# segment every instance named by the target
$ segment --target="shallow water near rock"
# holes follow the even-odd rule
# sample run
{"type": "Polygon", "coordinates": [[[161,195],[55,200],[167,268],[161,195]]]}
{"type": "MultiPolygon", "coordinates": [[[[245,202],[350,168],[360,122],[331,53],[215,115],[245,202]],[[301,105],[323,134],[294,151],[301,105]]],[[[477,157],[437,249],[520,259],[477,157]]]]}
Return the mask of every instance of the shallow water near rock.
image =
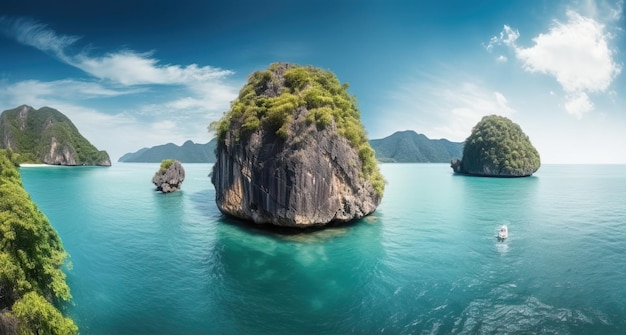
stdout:
{"type": "Polygon", "coordinates": [[[626,334],[626,165],[591,166],[545,165],[531,178],[497,179],[453,175],[448,164],[385,164],[380,167],[388,183],[383,201],[375,213],[358,223],[301,234],[285,233],[242,224],[221,217],[214,201],[215,192],[208,177],[210,164],[185,164],[186,179],[181,191],[169,194],[157,193],[150,181],[159,164],[120,163],[108,168],[86,167],[20,168],[25,188],[59,233],[74,266],[66,271],[74,299],[68,310],[84,334],[258,334],[317,333],[462,334],[489,333],[626,334]],[[509,238],[500,244],[495,236],[501,223],[509,226],[509,238]]]}

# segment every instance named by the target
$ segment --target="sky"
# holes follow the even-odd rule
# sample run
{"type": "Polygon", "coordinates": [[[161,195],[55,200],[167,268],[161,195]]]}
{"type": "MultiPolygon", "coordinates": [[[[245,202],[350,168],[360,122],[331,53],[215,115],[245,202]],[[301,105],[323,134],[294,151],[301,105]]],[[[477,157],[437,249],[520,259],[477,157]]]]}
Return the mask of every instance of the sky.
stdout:
{"type": "Polygon", "coordinates": [[[8,110],[24,104],[38,108],[49,105],[70,117],[81,133],[97,147],[108,151],[113,161],[128,152],[166,143],[181,144],[187,140],[206,144],[213,136],[206,127],[226,113],[250,74],[275,62],[310,65],[332,71],[342,81],[350,84],[349,92],[356,96],[362,120],[370,138],[382,138],[403,130],[413,130],[434,139],[443,138],[460,142],[469,136],[472,128],[484,115],[502,114],[521,126],[541,155],[542,163],[591,164],[626,163],[626,83],[624,65],[626,48],[624,0],[570,1],[548,0],[471,0],[396,1],[372,0],[163,1],[159,0],[57,1],[3,0],[0,6],[0,110],[8,110]]]}

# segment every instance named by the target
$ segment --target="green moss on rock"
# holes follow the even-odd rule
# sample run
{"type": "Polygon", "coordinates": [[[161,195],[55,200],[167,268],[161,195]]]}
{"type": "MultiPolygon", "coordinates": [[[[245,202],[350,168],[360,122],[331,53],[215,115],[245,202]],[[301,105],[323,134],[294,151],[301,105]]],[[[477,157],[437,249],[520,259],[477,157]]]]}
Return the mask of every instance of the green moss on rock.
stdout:
{"type": "Polygon", "coordinates": [[[337,128],[337,132],[346,139],[359,154],[362,164],[364,176],[371,181],[378,194],[382,196],[384,189],[384,180],[378,169],[374,151],[369,144],[366,132],[360,120],[360,112],[356,104],[356,98],[346,91],[350,86],[346,83],[342,84],[332,72],[310,66],[303,66],[281,63],[274,63],[266,70],[254,72],[248,79],[248,83],[242,88],[236,100],[232,102],[230,110],[219,120],[210,124],[210,129],[216,132],[218,140],[223,141],[227,132],[235,129],[235,136],[240,140],[245,140],[252,133],[263,127],[284,140],[290,135],[290,126],[294,119],[294,113],[299,109],[306,109],[306,121],[321,130],[333,125],[337,128]]]}

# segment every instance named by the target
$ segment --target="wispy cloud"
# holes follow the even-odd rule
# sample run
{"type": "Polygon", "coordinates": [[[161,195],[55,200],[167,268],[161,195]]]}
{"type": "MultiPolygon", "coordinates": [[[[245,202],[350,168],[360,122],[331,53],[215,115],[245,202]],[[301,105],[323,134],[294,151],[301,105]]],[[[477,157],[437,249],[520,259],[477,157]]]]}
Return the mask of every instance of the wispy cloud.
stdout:
{"type": "Polygon", "coordinates": [[[127,86],[151,84],[164,85],[193,85],[200,82],[217,81],[231,75],[232,71],[209,66],[199,66],[197,64],[183,65],[160,64],[159,60],[153,57],[153,52],[147,52],[141,53],[130,50],[125,50],[108,53],[102,56],[93,56],[82,50],[77,53],[73,53],[68,49],[81,37],[59,34],[46,25],[28,18],[10,18],[3,16],[0,20],[0,31],[18,42],[51,54],[60,60],[85,72],[99,79],[108,80],[114,83],[127,86]]]}
{"type": "Polygon", "coordinates": [[[393,131],[399,130],[397,120],[401,119],[404,126],[426,135],[431,138],[445,138],[455,141],[463,141],[469,134],[472,128],[483,116],[493,114],[508,116],[517,113],[504,93],[490,87],[475,77],[459,74],[458,69],[445,69],[436,74],[422,72],[412,73],[391,90],[389,99],[384,106],[385,113],[380,112],[381,118],[374,123],[384,131],[378,130],[380,137],[389,135],[393,131]]]}
{"type": "Polygon", "coordinates": [[[525,70],[529,72],[546,74],[552,76],[560,85],[565,93],[565,101],[564,105],[567,112],[580,119],[584,114],[593,110],[593,104],[589,96],[590,93],[606,93],[615,78],[621,73],[622,65],[616,61],[615,52],[610,46],[612,35],[605,25],[592,18],[583,16],[572,10],[567,10],[567,19],[565,23],[555,20],[547,32],[540,34],[532,39],[534,44],[529,47],[521,47],[517,42],[520,36],[519,31],[506,25],[500,34],[491,38],[486,48],[490,51],[500,44],[511,48],[525,70]]]}
{"type": "Polygon", "coordinates": [[[13,104],[18,104],[26,102],[31,103],[35,103],[44,99],[50,98],[72,100],[85,100],[95,98],[107,98],[138,93],[146,90],[142,88],[128,88],[118,89],[106,86],[96,82],[70,79],[45,82],[37,80],[25,80],[10,84],[5,82],[0,83],[0,97],[13,104]]]}
{"type": "Polygon", "coordinates": [[[155,55],[156,51],[140,52],[129,50],[114,51],[101,54],[93,54],[77,45],[81,37],[57,33],[47,25],[28,18],[15,18],[0,16],[0,32],[21,44],[35,48],[50,55],[61,62],[82,70],[86,76],[51,81],[27,80],[16,82],[0,81],[0,97],[10,108],[22,104],[29,104],[35,107],[48,106],[56,108],[69,116],[95,143],[99,142],[114,155],[165,142],[181,142],[187,139],[198,141],[209,141],[206,126],[228,109],[230,102],[236,97],[238,89],[231,81],[232,71],[213,66],[193,64],[163,64],[155,55]],[[106,110],[89,103],[90,99],[107,99],[117,106],[106,110]],[[115,100],[134,95],[141,95],[140,103],[134,102],[115,100]],[[168,94],[163,94],[165,87],[178,86],[177,90],[167,90],[168,94]]]}
{"type": "Polygon", "coordinates": [[[158,60],[152,57],[152,53],[138,53],[128,50],[117,52],[100,57],[93,57],[84,53],[71,57],[67,57],[69,64],[76,67],[97,78],[108,80],[124,85],[158,84],[163,85],[185,85],[192,86],[200,82],[217,81],[232,74],[232,71],[206,66],[200,66],[193,64],[185,66],[177,65],[161,65],[158,60]]]}
{"type": "Polygon", "coordinates": [[[100,107],[90,107],[89,99],[112,98],[126,92],[113,91],[93,83],[68,80],[53,82],[41,82],[34,80],[29,80],[10,84],[5,81],[0,81],[0,100],[5,104],[4,108],[11,108],[23,104],[27,104],[37,108],[48,106],[57,109],[69,117],[82,133],[98,148],[107,150],[114,160],[123,154],[143,147],[172,142],[181,144],[188,139],[205,144],[210,139],[210,135],[205,128],[211,120],[211,114],[206,114],[200,107],[191,113],[179,112],[188,106],[169,106],[168,111],[155,112],[144,105],[137,108],[128,107],[124,108],[114,107],[106,112],[100,107]]]}
{"type": "Polygon", "coordinates": [[[31,46],[43,51],[51,53],[61,59],[65,59],[65,49],[80,39],[78,36],[74,36],[57,34],[46,25],[29,18],[22,17],[18,18],[13,18],[5,16],[0,16],[0,32],[9,37],[13,38],[20,43],[26,45],[31,46]]]}

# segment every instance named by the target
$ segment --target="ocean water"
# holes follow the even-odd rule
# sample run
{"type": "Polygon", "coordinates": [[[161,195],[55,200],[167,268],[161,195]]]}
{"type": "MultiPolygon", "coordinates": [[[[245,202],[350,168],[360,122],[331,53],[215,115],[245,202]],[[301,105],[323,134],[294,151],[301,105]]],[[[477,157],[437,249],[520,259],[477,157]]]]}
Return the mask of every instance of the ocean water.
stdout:
{"type": "Polygon", "coordinates": [[[544,165],[533,177],[520,179],[490,179],[453,175],[447,164],[384,164],[380,166],[388,183],[383,202],[374,214],[354,224],[306,233],[270,231],[223,218],[215,206],[208,164],[184,164],[187,174],[181,193],[158,194],[150,181],[159,164],[120,163],[108,168],[87,167],[67,168],[61,167],[21,168],[25,188],[58,231],[73,265],[66,270],[74,301],[66,309],[84,334],[340,334],[352,333],[413,334],[626,334],[626,165],[544,165]],[[501,223],[509,226],[509,239],[499,243],[495,236],[501,223]]]}

